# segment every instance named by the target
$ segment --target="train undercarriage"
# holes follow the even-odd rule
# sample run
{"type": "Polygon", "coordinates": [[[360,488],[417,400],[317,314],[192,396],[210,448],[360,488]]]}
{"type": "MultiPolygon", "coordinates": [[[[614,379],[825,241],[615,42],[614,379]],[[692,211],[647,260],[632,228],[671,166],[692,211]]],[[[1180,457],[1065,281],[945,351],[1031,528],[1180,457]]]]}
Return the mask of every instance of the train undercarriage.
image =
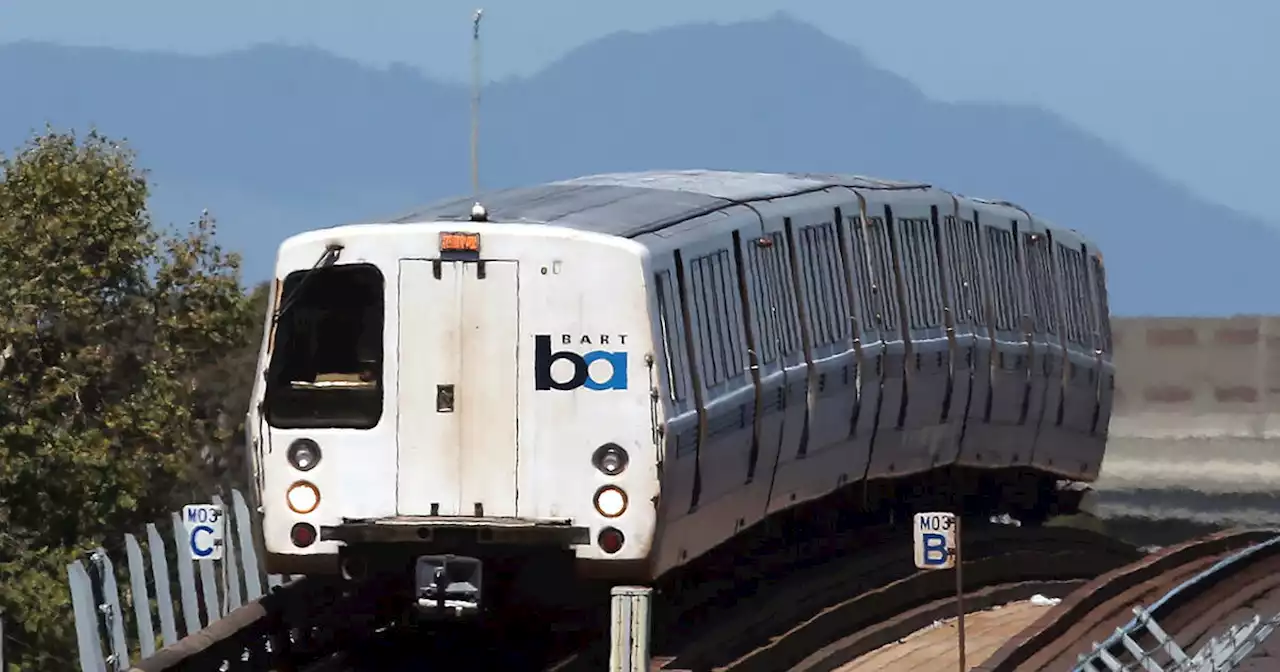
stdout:
{"type": "Polygon", "coordinates": [[[1053,516],[1077,513],[1089,489],[1026,469],[995,471],[944,469],[913,477],[851,485],[823,498],[772,515],[700,558],[653,581],[645,581],[643,566],[610,575],[586,571],[571,549],[586,530],[569,527],[556,530],[526,530],[524,535],[503,534],[503,529],[470,522],[420,518],[360,522],[323,530],[326,538],[345,540],[338,558],[343,583],[370,596],[370,607],[394,620],[484,622],[489,621],[554,623],[572,621],[606,603],[609,587],[621,581],[651,583],[661,591],[673,591],[718,571],[715,567],[731,566],[781,545],[822,544],[825,538],[876,525],[907,526],[913,513],[930,510],[957,511],[969,519],[1006,515],[1024,525],[1039,525],[1053,516]]]}

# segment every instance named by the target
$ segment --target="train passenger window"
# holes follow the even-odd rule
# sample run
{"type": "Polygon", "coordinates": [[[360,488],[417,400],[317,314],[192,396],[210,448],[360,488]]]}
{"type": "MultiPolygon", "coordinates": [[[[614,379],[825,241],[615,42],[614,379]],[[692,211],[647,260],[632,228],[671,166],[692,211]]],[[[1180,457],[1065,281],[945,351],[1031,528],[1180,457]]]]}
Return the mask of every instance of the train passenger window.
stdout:
{"type": "Polygon", "coordinates": [[[1109,299],[1107,292],[1105,269],[1100,259],[1095,256],[1090,256],[1092,277],[1099,303],[1100,334],[1101,342],[1098,347],[1105,352],[1112,352],[1112,336],[1110,324],[1109,299]]]}
{"type": "Polygon", "coordinates": [[[999,330],[1009,331],[1017,329],[1018,321],[1018,290],[1022,284],[1016,262],[1012,232],[990,226],[987,230],[989,246],[992,252],[992,266],[995,272],[994,292],[996,301],[996,323],[999,330]]]}
{"type": "Polygon", "coordinates": [[[813,346],[826,345],[844,337],[847,329],[848,316],[843,283],[836,280],[841,272],[832,223],[823,223],[802,228],[800,234],[802,253],[805,266],[802,278],[806,306],[813,335],[813,346]]]}
{"type": "Polygon", "coordinates": [[[376,426],[383,412],[382,387],[384,308],[384,276],[373,264],[349,264],[294,272],[284,279],[267,376],[264,404],[268,423],[277,428],[340,428],[367,429],[376,426]]]}
{"type": "Polygon", "coordinates": [[[717,384],[723,379],[722,363],[719,354],[719,332],[713,328],[710,306],[711,298],[704,272],[706,258],[695,258],[690,262],[689,273],[689,298],[693,320],[693,327],[698,335],[700,370],[703,381],[708,388],[717,384]]]}
{"type": "Polygon", "coordinates": [[[1049,252],[1049,238],[1039,235],[1023,234],[1024,247],[1030,279],[1031,299],[1036,331],[1056,335],[1058,331],[1057,301],[1049,252]]]}
{"type": "Polygon", "coordinates": [[[796,352],[799,347],[797,307],[794,288],[790,271],[785,236],[780,232],[774,232],[765,237],[771,244],[761,250],[766,269],[765,280],[766,287],[769,291],[772,314],[778,325],[780,354],[788,354],[796,352]]]}
{"type": "Polygon", "coordinates": [[[690,265],[691,296],[701,341],[702,367],[707,388],[734,378],[745,372],[744,349],[740,319],[732,304],[738,301],[735,276],[727,249],[693,259],[690,265]]]}
{"type": "Polygon", "coordinates": [[[1097,347],[1096,337],[1099,331],[1098,320],[1098,315],[1095,309],[1095,300],[1092,292],[1090,272],[1082,250],[1078,255],[1080,283],[1082,289],[1081,294],[1084,304],[1084,335],[1083,344],[1092,348],[1097,347]]]}
{"type": "Polygon", "coordinates": [[[717,295],[721,306],[725,337],[727,345],[727,364],[730,379],[745,374],[747,369],[746,350],[746,340],[741,312],[742,303],[737,280],[737,272],[729,250],[721,250],[714,255],[715,266],[718,277],[718,286],[717,295]]]}
{"type": "Polygon", "coordinates": [[[900,237],[900,243],[898,247],[901,267],[904,274],[904,285],[906,292],[907,321],[911,328],[919,328],[923,326],[923,316],[924,310],[919,304],[921,294],[918,290],[919,270],[916,252],[912,232],[911,220],[898,219],[896,224],[900,237]]]}
{"type": "Polygon", "coordinates": [[[970,310],[975,324],[984,324],[986,320],[985,307],[982,285],[981,264],[983,258],[980,243],[978,222],[972,220],[964,219],[960,228],[959,235],[961,247],[964,251],[962,268],[964,268],[968,285],[968,293],[970,301],[970,310]]]}
{"type": "Polygon", "coordinates": [[[941,320],[941,304],[938,281],[938,272],[931,221],[927,219],[904,218],[897,220],[900,227],[904,266],[909,267],[906,271],[908,302],[911,313],[911,324],[913,328],[928,328],[940,326],[941,320]]]}
{"type": "Polygon", "coordinates": [[[824,297],[820,296],[819,291],[821,269],[818,265],[814,247],[813,227],[803,227],[799,233],[799,258],[801,262],[799,273],[806,315],[813,345],[818,346],[827,343],[825,319],[823,308],[825,303],[824,297]]]}
{"type": "Polygon", "coordinates": [[[1067,306],[1068,340],[1079,346],[1087,346],[1086,335],[1087,324],[1085,314],[1086,306],[1084,295],[1087,289],[1084,278],[1082,257],[1080,251],[1064,246],[1060,246],[1063,273],[1067,306]]]}
{"type": "Polygon", "coordinates": [[[777,358],[780,339],[778,323],[772,296],[772,286],[769,281],[767,256],[769,250],[753,242],[749,247],[747,257],[751,288],[751,301],[754,307],[756,344],[760,364],[770,364],[777,358]]]}
{"type": "Polygon", "coordinates": [[[873,280],[869,269],[865,230],[860,216],[849,217],[849,224],[852,253],[850,257],[854,272],[854,281],[864,320],[859,324],[865,329],[874,324],[874,315],[878,312],[874,302],[871,289],[873,280]]]}
{"type": "Polygon", "coordinates": [[[828,285],[827,289],[832,301],[829,308],[831,319],[832,341],[843,340],[848,337],[851,314],[846,284],[843,279],[846,273],[839,249],[840,241],[830,222],[821,226],[819,231],[820,251],[825,258],[825,265],[828,270],[826,277],[828,285]]]}
{"type": "Polygon", "coordinates": [[[943,235],[948,252],[948,266],[952,281],[952,290],[955,298],[954,319],[959,324],[970,324],[974,318],[973,314],[975,281],[972,276],[972,259],[969,255],[955,216],[945,216],[943,223],[943,235]]]}
{"type": "Polygon", "coordinates": [[[667,371],[668,390],[671,401],[678,402],[687,397],[685,375],[686,370],[682,320],[675,300],[676,292],[671,280],[670,271],[664,270],[655,274],[655,286],[660,309],[658,317],[660,326],[667,371]]]}
{"type": "Polygon", "coordinates": [[[899,323],[899,309],[896,295],[892,255],[887,231],[883,218],[870,216],[868,224],[869,233],[868,240],[875,277],[874,287],[876,295],[875,309],[880,316],[879,322],[882,329],[888,331],[897,330],[899,323]]]}

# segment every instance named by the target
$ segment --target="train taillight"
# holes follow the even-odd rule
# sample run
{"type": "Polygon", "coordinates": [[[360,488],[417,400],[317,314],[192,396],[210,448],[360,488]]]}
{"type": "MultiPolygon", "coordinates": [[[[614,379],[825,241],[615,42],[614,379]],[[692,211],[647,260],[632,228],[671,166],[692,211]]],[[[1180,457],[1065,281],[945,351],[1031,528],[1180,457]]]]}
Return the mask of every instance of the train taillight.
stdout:
{"type": "Polygon", "coordinates": [[[625,542],[625,537],[621,531],[612,527],[606,527],[599,532],[597,542],[600,548],[605,552],[609,554],[617,553],[621,549],[625,542]]]}
{"type": "Polygon", "coordinates": [[[298,523],[292,526],[290,534],[291,540],[296,547],[303,548],[307,547],[314,543],[317,537],[316,528],[308,523],[298,523]]]}

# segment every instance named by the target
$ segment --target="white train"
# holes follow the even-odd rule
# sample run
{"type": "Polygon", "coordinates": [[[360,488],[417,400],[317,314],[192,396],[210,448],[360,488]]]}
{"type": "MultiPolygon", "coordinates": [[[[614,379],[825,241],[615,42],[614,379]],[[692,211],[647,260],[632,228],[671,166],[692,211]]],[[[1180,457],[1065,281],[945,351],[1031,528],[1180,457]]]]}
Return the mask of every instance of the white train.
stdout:
{"type": "Polygon", "coordinates": [[[468,197],[450,200],[394,220],[304,232],[279,247],[272,326],[264,336],[249,425],[253,472],[269,572],[327,574],[382,574],[413,578],[422,603],[472,607],[481,566],[486,594],[557,585],[555,578],[593,575],[633,581],[653,579],[705,553],[773,513],[860,483],[892,483],[951,466],[1043,482],[1095,480],[1103,458],[1113,385],[1107,292],[1101,253],[1089,240],[1011,205],[958,196],[927,186],[852,176],[687,171],[600,175],[486,194],[479,214],[468,197]]]}

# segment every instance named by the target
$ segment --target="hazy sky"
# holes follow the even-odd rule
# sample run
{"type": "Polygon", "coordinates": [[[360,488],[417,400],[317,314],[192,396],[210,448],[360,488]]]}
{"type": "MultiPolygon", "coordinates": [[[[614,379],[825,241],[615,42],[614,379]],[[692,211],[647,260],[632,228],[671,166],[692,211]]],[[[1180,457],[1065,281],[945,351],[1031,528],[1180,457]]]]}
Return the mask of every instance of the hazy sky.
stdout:
{"type": "Polygon", "coordinates": [[[649,0],[642,3],[566,0],[225,0],[209,4],[163,0],[0,0],[0,42],[31,39],[71,44],[210,53],[266,42],[315,46],[371,64],[410,63],[438,76],[461,79],[467,74],[470,12],[478,5],[485,7],[485,71],[492,78],[531,73],[585,42],[616,30],[643,30],[695,21],[730,21],[764,16],[783,9],[864,50],[875,62],[914,81],[929,95],[946,100],[974,99],[1034,103],[1054,111],[1123,148],[1133,156],[1209,198],[1280,223],[1280,215],[1267,199],[1280,177],[1280,86],[1278,82],[1280,0],[1225,0],[1214,3],[1185,0],[1082,0],[1052,3],[1021,0],[897,0],[888,3],[859,0],[649,0]]]}

